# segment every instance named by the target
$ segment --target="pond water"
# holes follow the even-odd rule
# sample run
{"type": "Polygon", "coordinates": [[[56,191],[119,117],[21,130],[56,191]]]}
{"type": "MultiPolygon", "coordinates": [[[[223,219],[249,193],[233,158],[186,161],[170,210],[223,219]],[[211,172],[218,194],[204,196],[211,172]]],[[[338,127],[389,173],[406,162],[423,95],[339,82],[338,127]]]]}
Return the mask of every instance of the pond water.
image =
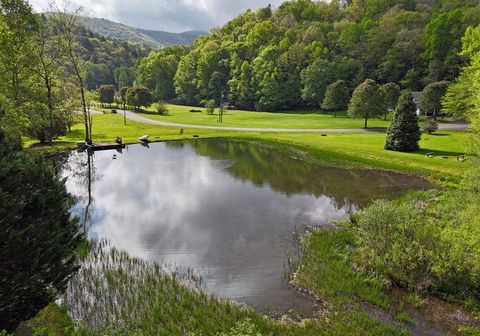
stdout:
{"type": "Polygon", "coordinates": [[[86,222],[90,239],[108,239],[113,245],[145,260],[161,262],[174,267],[188,267],[203,278],[203,288],[219,297],[233,299],[260,309],[282,313],[292,309],[307,314],[313,310],[314,301],[300,294],[286,284],[285,275],[289,259],[296,256],[295,234],[303,231],[308,226],[328,225],[329,221],[344,218],[374,197],[390,197],[411,189],[423,189],[432,187],[427,181],[415,177],[383,171],[333,168],[311,164],[272,149],[245,143],[220,140],[199,140],[190,142],[152,143],[148,148],[140,145],[128,146],[121,154],[113,151],[97,152],[90,157],[85,153],[70,153],[62,167],[62,176],[67,177],[67,189],[78,199],[73,211],[86,222]]]}

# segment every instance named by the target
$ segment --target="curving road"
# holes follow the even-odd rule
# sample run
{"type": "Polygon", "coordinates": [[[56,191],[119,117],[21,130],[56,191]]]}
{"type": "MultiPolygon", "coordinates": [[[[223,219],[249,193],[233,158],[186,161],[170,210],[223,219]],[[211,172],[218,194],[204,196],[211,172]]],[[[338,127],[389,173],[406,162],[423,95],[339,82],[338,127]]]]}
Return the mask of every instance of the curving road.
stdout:
{"type": "MultiPolygon", "coordinates": [[[[265,128],[243,127],[208,126],[206,125],[195,125],[179,123],[165,122],[146,118],[133,112],[126,111],[126,117],[130,120],[142,123],[161,126],[171,127],[190,128],[199,129],[220,130],[231,131],[254,132],[300,133],[362,133],[381,132],[385,132],[387,128],[370,128],[366,129],[360,128],[353,128],[333,129],[335,128],[323,129],[318,128],[312,129],[280,128],[265,128]]],[[[439,130],[466,130],[469,124],[463,123],[452,123],[450,124],[439,124],[439,130]]],[[[94,114],[101,114],[101,112],[91,111],[94,114]]],[[[122,114],[124,112],[119,111],[118,114],[122,114]]]]}

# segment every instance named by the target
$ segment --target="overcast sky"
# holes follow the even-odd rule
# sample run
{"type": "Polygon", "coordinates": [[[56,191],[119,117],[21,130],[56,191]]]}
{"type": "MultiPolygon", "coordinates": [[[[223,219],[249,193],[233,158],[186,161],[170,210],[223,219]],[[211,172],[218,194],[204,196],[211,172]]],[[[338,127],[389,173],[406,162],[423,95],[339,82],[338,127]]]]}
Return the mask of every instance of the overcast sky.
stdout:
{"type": "MultiPolygon", "coordinates": [[[[278,6],[283,0],[70,0],[73,6],[83,6],[88,16],[104,18],[140,28],[178,32],[188,30],[202,30],[207,31],[216,26],[222,25],[248,8],[255,9],[269,5],[278,6]]],[[[36,11],[44,11],[48,9],[49,0],[29,0],[36,11]]]]}

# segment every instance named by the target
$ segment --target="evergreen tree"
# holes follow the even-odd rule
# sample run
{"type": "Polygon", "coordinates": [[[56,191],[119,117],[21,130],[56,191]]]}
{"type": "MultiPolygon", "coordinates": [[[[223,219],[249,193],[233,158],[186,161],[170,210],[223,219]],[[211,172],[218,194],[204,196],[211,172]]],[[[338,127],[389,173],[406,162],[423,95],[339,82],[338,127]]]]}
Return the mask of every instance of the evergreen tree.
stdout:
{"type": "Polygon", "coordinates": [[[394,113],[393,120],[387,132],[387,137],[385,145],[385,149],[390,150],[407,152],[408,151],[414,151],[419,149],[418,143],[421,136],[420,129],[418,123],[418,117],[416,113],[416,105],[410,92],[405,90],[400,97],[394,113]]]}
{"type": "Polygon", "coordinates": [[[82,240],[77,220],[72,220],[69,210],[72,203],[63,182],[56,179],[51,170],[38,159],[26,155],[20,152],[20,142],[10,140],[0,129],[0,278],[0,330],[13,331],[20,321],[30,319],[55,298],[58,293],[64,290],[71,275],[77,268],[77,259],[76,250],[82,240]]]}

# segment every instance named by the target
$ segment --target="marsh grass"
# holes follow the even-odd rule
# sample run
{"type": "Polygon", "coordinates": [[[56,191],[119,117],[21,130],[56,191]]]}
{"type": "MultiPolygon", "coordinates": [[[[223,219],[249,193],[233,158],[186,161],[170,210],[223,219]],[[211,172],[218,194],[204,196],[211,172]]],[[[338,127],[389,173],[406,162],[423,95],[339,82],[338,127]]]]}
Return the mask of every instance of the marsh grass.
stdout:
{"type": "Polygon", "coordinates": [[[231,328],[239,318],[254,314],[250,309],[237,307],[229,301],[221,301],[198,289],[198,278],[190,272],[170,273],[158,264],[130,257],[126,252],[110,247],[108,243],[102,241],[95,246],[85,260],[78,274],[71,282],[65,297],[65,302],[69,308],[70,316],[75,320],[83,321],[86,327],[93,330],[99,330],[113,323],[125,322],[132,327],[140,329],[148,335],[155,335],[160,330],[166,334],[182,334],[187,330],[194,330],[201,333],[222,331],[226,327],[231,328]]]}
{"type": "Polygon", "coordinates": [[[294,322],[287,319],[279,321],[260,315],[250,308],[228,301],[218,299],[198,288],[201,280],[191,272],[168,272],[161,265],[134,258],[103,241],[99,243],[92,243],[90,254],[86,257],[78,274],[70,283],[64,298],[63,303],[68,309],[73,325],[82,326],[67,336],[77,336],[79,331],[84,335],[92,336],[129,335],[178,335],[202,336],[207,335],[250,335],[258,336],[281,335],[336,335],[355,334],[360,331],[364,335],[400,335],[402,332],[364,314],[350,311],[340,311],[318,318],[294,322]]]}
{"type": "Polygon", "coordinates": [[[350,257],[351,251],[350,247],[353,243],[353,234],[350,230],[319,228],[309,233],[304,242],[304,257],[300,263],[295,279],[298,286],[309,289],[314,295],[326,301],[327,305],[336,308],[356,300],[368,302],[386,310],[389,306],[389,296],[384,292],[384,285],[381,280],[374,275],[366,273],[360,270],[356,271],[352,268],[350,257]]]}

